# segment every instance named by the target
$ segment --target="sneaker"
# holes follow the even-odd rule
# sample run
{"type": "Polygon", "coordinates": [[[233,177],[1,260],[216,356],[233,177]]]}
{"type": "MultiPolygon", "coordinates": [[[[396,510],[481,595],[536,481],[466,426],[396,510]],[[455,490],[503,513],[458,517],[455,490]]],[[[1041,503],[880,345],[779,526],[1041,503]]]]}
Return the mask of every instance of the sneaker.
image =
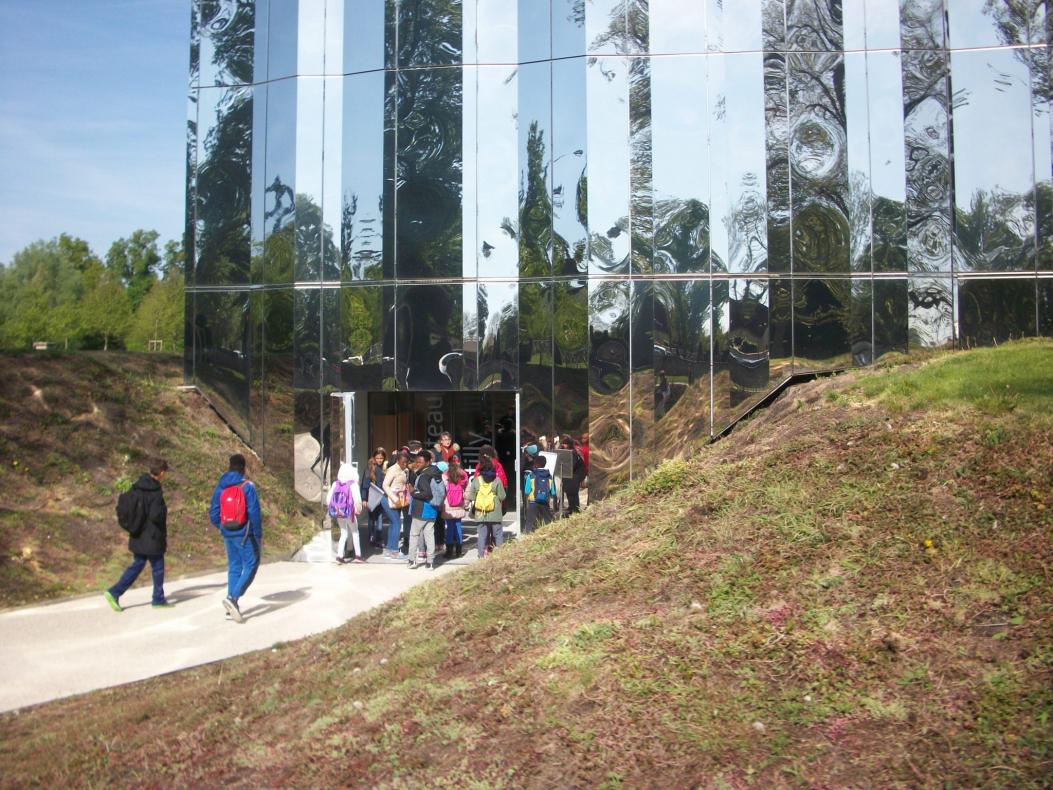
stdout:
{"type": "Polygon", "coordinates": [[[412,570],[417,568],[421,566],[421,563],[419,563],[415,560],[410,560],[408,564],[408,569],[412,570]]]}
{"type": "Polygon", "coordinates": [[[356,564],[364,564],[365,560],[361,557],[360,556],[356,556],[353,560],[350,561],[351,563],[356,564]]]}
{"type": "Polygon", "coordinates": [[[385,559],[396,562],[404,562],[408,559],[406,555],[397,552],[395,553],[389,553],[385,555],[385,559]]]}
{"type": "Polygon", "coordinates": [[[343,557],[339,556],[335,556],[334,559],[338,564],[346,564],[347,560],[343,557]]]}
{"type": "Polygon", "coordinates": [[[244,619],[236,601],[229,597],[228,597],[223,600],[223,605],[231,619],[238,623],[243,623],[244,619]]]}
{"type": "Polygon", "coordinates": [[[103,592],[104,598],[112,609],[116,612],[122,612],[123,609],[118,602],[118,600],[107,590],[103,592]]]}
{"type": "Polygon", "coordinates": [[[425,569],[429,571],[431,571],[434,569],[433,565],[434,564],[429,562],[425,564],[425,569]]]}
{"type": "Polygon", "coordinates": [[[175,604],[168,601],[164,601],[159,603],[151,603],[152,608],[157,609],[167,609],[174,608],[175,604]]]}

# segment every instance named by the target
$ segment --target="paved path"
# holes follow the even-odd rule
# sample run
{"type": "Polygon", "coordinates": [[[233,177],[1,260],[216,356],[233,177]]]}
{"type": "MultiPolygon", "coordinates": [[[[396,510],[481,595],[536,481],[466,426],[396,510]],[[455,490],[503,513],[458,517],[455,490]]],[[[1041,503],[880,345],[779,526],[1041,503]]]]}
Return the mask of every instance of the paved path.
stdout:
{"type": "MultiPolygon", "coordinates": [[[[410,570],[404,565],[375,558],[364,564],[285,562],[264,564],[240,605],[247,621],[240,625],[224,619],[225,572],[166,582],[166,594],[176,607],[156,610],[150,606],[151,587],[134,587],[121,598],[124,613],[113,612],[100,594],[0,613],[0,712],[122,684],[223,659],[334,628],[358,614],[402,594],[412,586],[473,562],[474,550],[461,559],[438,564],[434,571],[410,570]]],[[[142,574],[149,579],[149,567],[142,574]]]]}

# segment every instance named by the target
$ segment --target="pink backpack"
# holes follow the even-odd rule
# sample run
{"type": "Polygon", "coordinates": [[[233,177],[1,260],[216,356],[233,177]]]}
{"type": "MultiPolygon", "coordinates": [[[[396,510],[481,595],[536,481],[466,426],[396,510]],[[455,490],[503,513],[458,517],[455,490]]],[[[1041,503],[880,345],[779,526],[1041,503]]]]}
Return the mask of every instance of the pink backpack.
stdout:
{"type": "Polygon", "coordinates": [[[459,508],[463,506],[464,500],[464,494],[463,477],[461,482],[447,485],[446,502],[447,506],[453,508],[459,508]]]}

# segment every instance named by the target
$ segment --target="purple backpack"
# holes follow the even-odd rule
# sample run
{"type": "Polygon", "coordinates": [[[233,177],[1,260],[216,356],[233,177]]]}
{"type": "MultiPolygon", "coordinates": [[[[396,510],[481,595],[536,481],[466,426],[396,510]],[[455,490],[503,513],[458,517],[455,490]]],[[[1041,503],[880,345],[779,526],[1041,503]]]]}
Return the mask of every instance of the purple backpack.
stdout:
{"type": "Polygon", "coordinates": [[[331,517],[342,518],[349,518],[353,513],[353,499],[351,494],[350,483],[339,481],[333,485],[333,495],[329,505],[328,512],[331,517]]]}

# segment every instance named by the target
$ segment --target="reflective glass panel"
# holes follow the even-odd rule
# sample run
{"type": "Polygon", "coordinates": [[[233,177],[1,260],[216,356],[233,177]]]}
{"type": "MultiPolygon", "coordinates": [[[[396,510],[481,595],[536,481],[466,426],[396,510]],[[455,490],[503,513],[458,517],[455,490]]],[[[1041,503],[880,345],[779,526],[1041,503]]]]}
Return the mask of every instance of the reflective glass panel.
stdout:
{"type": "Polygon", "coordinates": [[[299,7],[297,53],[297,75],[320,75],[324,73],[325,54],[325,24],[326,0],[297,0],[299,7]]]}
{"type": "Polygon", "coordinates": [[[588,53],[605,54],[625,53],[629,51],[627,39],[626,16],[628,2],[624,0],[593,0],[584,4],[585,29],[588,53]]]}
{"type": "Polygon", "coordinates": [[[269,30],[268,47],[268,79],[274,80],[292,76],[297,73],[297,67],[299,0],[271,0],[268,26],[269,30]]]}
{"type": "Polygon", "coordinates": [[[266,456],[274,466],[277,473],[292,479],[291,459],[293,455],[293,378],[296,361],[294,355],[293,330],[294,292],[290,289],[263,291],[264,375],[264,445],[266,456]]]}
{"type": "Polygon", "coordinates": [[[850,322],[852,305],[851,290],[852,281],[845,279],[796,279],[793,284],[794,294],[794,373],[845,367],[851,364],[850,347],[850,322]]]}
{"type": "Polygon", "coordinates": [[[787,74],[788,56],[781,52],[769,51],[764,54],[763,69],[764,102],[765,124],[759,127],[766,131],[767,172],[767,230],[768,240],[766,264],[769,271],[789,273],[792,269],[791,248],[791,194],[790,149],[791,137],[789,100],[787,74]]]}
{"type": "Polygon", "coordinates": [[[196,284],[228,284],[249,283],[250,274],[251,238],[250,210],[253,101],[251,87],[203,89],[199,92],[199,124],[196,196],[196,266],[194,275],[196,284]]]}
{"type": "Polygon", "coordinates": [[[197,2],[191,2],[190,46],[189,61],[188,89],[192,90],[199,87],[200,69],[200,48],[201,41],[200,18],[197,2]]]}
{"type": "Polygon", "coordinates": [[[768,330],[769,326],[768,285],[765,281],[745,280],[720,280],[713,282],[714,327],[714,359],[713,364],[714,386],[714,431],[719,432],[733,420],[757,403],[769,390],[768,330]]]}
{"type": "Polygon", "coordinates": [[[755,52],[763,49],[762,29],[762,14],[783,16],[782,0],[764,0],[764,2],[709,2],[705,4],[707,16],[707,49],[711,51],[726,52],[755,52]]]}
{"type": "Polygon", "coordinates": [[[989,280],[969,279],[958,281],[958,312],[959,342],[963,348],[996,345],[1010,340],[1034,336],[1036,332],[1035,283],[1034,278],[989,280]]]}
{"type": "Polygon", "coordinates": [[[630,328],[631,360],[631,443],[632,447],[631,470],[634,479],[644,476],[655,464],[654,446],[655,434],[656,384],[654,338],[655,306],[655,283],[645,280],[636,280],[631,283],[630,328]]]}
{"type": "Polygon", "coordinates": [[[786,4],[786,28],[787,48],[792,51],[818,53],[836,53],[844,50],[844,42],[842,22],[842,0],[813,0],[813,2],[792,2],[786,4]]]}
{"type": "Polygon", "coordinates": [[[553,284],[553,386],[554,430],[561,434],[570,434],[579,441],[582,434],[588,431],[588,412],[589,328],[587,283],[583,278],[569,281],[558,281],[553,284]]]}
{"type": "Polygon", "coordinates": [[[865,0],[866,28],[866,44],[869,49],[898,49],[901,43],[900,28],[899,0],[865,0]]]}
{"type": "Polygon", "coordinates": [[[851,350],[851,364],[856,366],[869,365],[873,360],[873,280],[869,278],[856,278],[851,281],[850,297],[851,301],[848,312],[848,339],[851,350]]]}
{"type": "Polygon", "coordinates": [[[674,57],[652,59],[651,109],[653,120],[654,268],[655,273],[703,273],[709,270],[710,244],[710,117],[707,91],[708,73],[706,57],[674,57]]]}
{"type": "Polygon", "coordinates": [[[615,130],[628,129],[628,89],[626,60],[618,58],[591,58],[587,70],[589,181],[588,222],[590,234],[590,274],[628,273],[630,246],[629,210],[630,156],[628,135],[611,133],[615,130]]]}
{"type": "MultiPolygon", "coordinates": [[[[469,240],[467,215],[466,219],[464,276],[489,277],[515,277],[519,271],[518,248],[515,226],[518,209],[517,175],[519,170],[517,129],[518,91],[515,67],[479,67],[477,71],[473,111],[469,115],[466,97],[465,124],[474,126],[475,146],[466,147],[465,198],[465,214],[473,212],[476,232],[474,242],[469,240]],[[469,158],[474,166],[474,183],[469,186],[467,168],[469,158]],[[470,201],[466,195],[470,187],[474,189],[475,199],[470,201]]],[[[465,68],[466,82],[471,70],[465,68]]]]}
{"type": "Polygon", "coordinates": [[[294,291],[293,333],[295,361],[293,384],[297,388],[317,390],[321,387],[321,292],[319,288],[303,288],[294,291]]]}
{"type": "Polygon", "coordinates": [[[649,26],[650,48],[651,53],[700,53],[706,51],[706,4],[695,0],[650,0],[649,6],[650,14],[649,26]]]}
{"type": "Polygon", "coordinates": [[[342,279],[343,261],[343,241],[341,236],[343,221],[342,183],[344,77],[329,77],[324,80],[323,138],[322,209],[321,243],[322,253],[322,281],[337,282],[342,279]]]}
{"type": "Polygon", "coordinates": [[[341,288],[341,316],[342,338],[341,379],[344,390],[374,391],[394,388],[394,290],[394,286],[356,286],[341,288]]]}
{"type": "Polygon", "coordinates": [[[874,335],[872,356],[875,361],[888,353],[906,353],[908,349],[908,321],[910,300],[908,293],[908,281],[904,279],[875,279],[873,283],[873,315],[874,335]]]}
{"type": "Polygon", "coordinates": [[[1051,101],[1053,97],[1051,82],[1053,75],[1049,47],[1040,47],[1016,53],[1027,56],[1031,78],[1033,155],[1035,171],[1035,196],[1037,251],[1037,267],[1042,270],[1053,269],[1053,159],[1053,136],[1051,126],[1051,101]]]}
{"type": "Polygon", "coordinates": [[[296,128],[297,84],[294,79],[269,83],[266,152],[266,169],[263,202],[264,244],[263,255],[264,283],[292,283],[294,275],[294,263],[296,250],[295,227],[296,128]]]}
{"type": "Polygon", "coordinates": [[[265,236],[266,140],[266,119],[268,96],[268,84],[254,86],[253,109],[253,130],[251,157],[251,187],[250,208],[251,230],[251,283],[264,283],[263,253],[265,236]]]}
{"type": "Polygon", "coordinates": [[[953,301],[950,278],[919,277],[909,281],[908,292],[908,336],[910,348],[931,348],[945,346],[953,342],[953,301]]]}
{"type": "Polygon", "coordinates": [[[460,69],[422,69],[399,72],[396,77],[398,86],[398,142],[396,214],[397,275],[401,278],[458,277],[462,272],[462,78],[460,69]]]}
{"type": "Polygon", "coordinates": [[[527,62],[548,59],[551,54],[551,0],[518,0],[517,35],[517,49],[519,62],[527,62]]]}
{"type": "Polygon", "coordinates": [[[630,208],[630,242],[631,268],[634,273],[652,273],[654,269],[654,201],[652,167],[653,162],[651,75],[651,58],[635,58],[628,61],[629,76],[629,138],[630,208]]]}
{"type": "Polygon", "coordinates": [[[195,373],[199,384],[207,396],[241,436],[249,438],[250,352],[249,291],[233,292],[197,292],[196,297],[196,311],[194,324],[195,373]]]}
{"type": "Polygon", "coordinates": [[[462,285],[420,285],[396,287],[395,351],[397,388],[411,390],[448,390],[461,388],[466,368],[464,341],[464,303],[462,285]]]}
{"type": "Polygon", "coordinates": [[[343,73],[350,73],[383,69],[385,64],[384,53],[385,31],[385,0],[344,0],[344,14],[343,73]]]}
{"type": "Polygon", "coordinates": [[[870,184],[869,111],[867,96],[866,54],[862,53],[849,53],[844,56],[845,73],[846,127],[846,157],[848,181],[847,204],[850,267],[853,272],[869,272],[871,267],[871,220],[872,196],[870,184]]]}
{"type": "Polygon", "coordinates": [[[462,0],[402,0],[397,4],[398,22],[398,65],[403,68],[408,67],[455,65],[461,63],[463,38],[462,27],[462,0]]]}
{"type": "Polygon", "coordinates": [[[589,283],[590,357],[589,380],[590,497],[598,497],[629,482],[631,457],[630,450],[631,423],[630,410],[630,320],[629,287],[628,282],[593,281],[589,283]]]}
{"type": "Polygon", "coordinates": [[[1027,65],[1011,50],[987,50],[976,52],[956,52],[952,54],[952,76],[955,93],[954,113],[955,269],[963,271],[1021,271],[1034,267],[1035,214],[1032,193],[1034,185],[1031,157],[1019,153],[1030,151],[1032,130],[1029,73],[1027,65]],[[991,151],[994,139],[1000,149],[1013,154],[1000,156],[991,151]]]}
{"type": "Polygon", "coordinates": [[[769,381],[773,384],[779,383],[794,373],[794,303],[794,282],[789,276],[769,279],[769,381]]]}
{"type": "MultiPolygon", "coordinates": [[[[516,3],[511,0],[468,0],[465,10],[464,46],[466,63],[495,64],[513,64],[518,62],[518,41],[520,36],[516,3]],[[472,15],[475,29],[469,30],[468,19],[472,15]]],[[[539,16],[548,12],[548,2],[534,2],[538,9],[533,15],[539,16]]],[[[547,30],[547,24],[543,24],[542,31],[547,30]]]]}
{"type": "Polygon", "coordinates": [[[249,423],[251,445],[261,454],[264,446],[265,432],[264,426],[266,393],[264,386],[264,352],[265,304],[266,292],[256,289],[249,294],[249,402],[249,423]]]}
{"type": "Polygon", "coordinates": [[[184,249],[186,263],[185,282],[187,286],[195,284],[196,257],[196,190],[198,155],[198,90],[193,90],[188,94],[185,151],[186,162],[185,179],[184,249]]]}
{"type": "MultiPolygon", "coordinates": [[[[907,266],[906,190],[904,150],[904,120],[901,113],[879,111],[878,108],[900,104],[902,94],[902,70],[899,52],[871,53],[866,55],[870,163],[869,182],[872,203],[871,209],[872,263],[874,272],[906,272],[907,266]]],[[[858,117],[853,111],[849,119],[849,129],[858,117]]]]}
{"type": "MultiPolygon", "coordinates": [[[[769,252],[767,202],[765,115],[765,76],[762,56],[757,54],[712,57],[708,59],[712,132],[710,150],[721,154],[708,158],[712,169],[712,213],[708,225],[711,236],[713,272],[763,272],[767,270],[769,252]]],[[[783,145],[780,188],[783,200],[788,204],[788,183],[783,145]]]]}
{"type": "Polygon", "coordinates": [[[341,289],[337,287],[328,287],[321,290],[321,345],[322,389],[328,392],[337,391],[341,388],[342,372],[342,365],[344,354],[341,289]]]}
{"type": "Polygon", "coordinates": [[[519,370],[518,361],[519,337],[518,328],[518,283],[479,282],[477,292],[476,336],[478,345],[477,375],[473,379],[478,390],[513,390],[517,387],[519,370]]]}
{"type": "Polygon", "coordinates": [[[654,286],[654,387],[655,453],[657,458],[670,458],[691,442],[709,436],[711,430],[710,349],[711,333],[710,284],[708,280],[687,281],[655,281],[654,286]]]}
{"type": "Polygon", "coordinates": [[[557,275],[582,275],[587,273],[587,186],[586,77],[585,59],[575,58],[552,63],[552,128],[553,150],[551,194],[553,231],[551,252],[553,269],[557,275]]]}
{"type": "Polygon", "coordinates": [[[342,277],[344,281],[379,279],[384,276],[384,201],[386,157],[385,136],[385,75],[379,72],[345,77],[343,107],[341,224],[342,277]]]}
{"type": "Polygon", "coordinates": [[[924,272],[949,271],[951,264],[950,232],[951,224],[949,153],[948,73],[949,59],[945,52],[915,50],[902,53],[906,182],[908,266],[910,271],[924,272]]]}
{"type": "MultiPolygon", "coordinates": [[[[844,45],[845,52],[863,50],[866,46],[866,23],[865,0],[843,0],[842,9],[844,45]]],[[[898,45],[898,29],[897,31],[897,47],[898,45]]]]}
{"type": "Polygon", "coordinates": [[[518,71],[519,99],[518,119],[519,123],[518,189],[519,211],[519,274],[524,277],[546,276],[551,273],[548,254],[552,232],[552,211],[550,165],[552,139],[551,66],[548,62],[522,65],[518,71]]]}
{"type": "Polygon", "coordinates": [[[848,272],[850,268],[849,200],[844,56],[838,52],[823,50],[840,45],[840,28],[828,19],[829,7],[824,4],[797,4],[795,8],[812,9],[810,13],[794,14],[791,25],[792,45],[817,51],[789,54],[789,152],[792,187],[792,258],[794,272],[848,272]]]}
{"type": "Polygon", "coordinates": [[[330,258],[337,257],[331,229],[324,227],[322,211],[322,172],[324,116],[324,80],[319,78],[299,78],[297,92],[296,135],[295,218],[296,261],[294,276],[296,281],[316,281],[321,280],[323,247],[330,258]]]}
{"type": "Polygon", "coordinates": [[[521,395],[521,428],[524,442],[532,441],[541,435],[552,436],[553,388],[553,287],[551,283],[523,282],[519,284],[519,345],[518,358],[521,395]]]}
{"type": "Polygon", "coordinates": [[[586,51],[586,39],[585,8],[581,0],[551,0],[552,50],[552,58],[560,58],[583,55],[586,51]]]}
{"type": "Polygon", "coordinates": [[[1019,2],[1015,0],[954,0],[947,5],[949,24],[949,44],[954,49],[988,47],[1009,44],[1023,44],[1028,42],[1029,7],[1033,1],[1019,2]]]}
{"type": "MultiPolygon", "coordinates": [[[[328,471],[328,458],[332,440],[331,427],[326,420],[323,424],[322,396],[318,390],[296,390],[294,394],[294,417],[293,454],[294,485],[297,495],[307,502],[322,503],[325,495],[324,484],[325,476],[328,471]]],[[[320,518],[320,511],[313,511],[315,518],[320,518]]]]}
{"type": "Polygon", "coordinates": [[[252,83],[255,31],[255,4],[226,2],[222,0],[200,0],[198,13],[200,85],[204,87],[252,83]]]}

